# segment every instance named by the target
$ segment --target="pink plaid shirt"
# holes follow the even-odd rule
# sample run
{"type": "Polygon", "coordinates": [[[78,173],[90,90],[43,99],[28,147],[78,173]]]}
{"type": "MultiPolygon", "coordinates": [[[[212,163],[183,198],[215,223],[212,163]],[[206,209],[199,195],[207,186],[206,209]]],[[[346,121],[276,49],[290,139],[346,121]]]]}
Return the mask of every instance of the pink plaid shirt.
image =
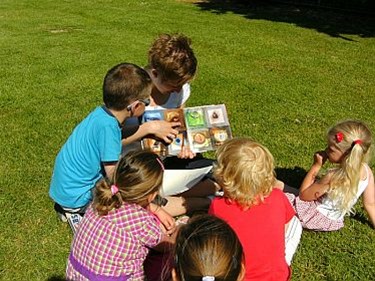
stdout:
{"type": "Polygon", "coordinates": [[[84,217],[74,238],[66,272],[67,279],[76,281],[83,280],[144,280],[143,263],[150,248],[160,243],[162,236],[162,232],[156,217],[147,210],[136,204],[124,204],[121,208],[112,210],[105,216],[100,216],[93,210],[92,205],[88,208],[84,217]]]}

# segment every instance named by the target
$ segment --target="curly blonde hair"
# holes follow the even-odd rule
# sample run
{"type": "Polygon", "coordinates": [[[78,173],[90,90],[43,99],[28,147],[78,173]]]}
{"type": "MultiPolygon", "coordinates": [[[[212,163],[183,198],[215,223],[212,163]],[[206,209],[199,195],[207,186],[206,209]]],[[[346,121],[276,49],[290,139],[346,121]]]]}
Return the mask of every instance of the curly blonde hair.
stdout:
{"type": "Polygon", "coordinates": [[[163,167],[159,158],[156,154],[145,150],[136,151],[130,152],[120,159],[116,166],[113,179],[109,181],[106,179],[101,180],[96,186],[94,193],[93,207],[97,211],[99,215],[105,215],[114,208],[120,208],[124,202],[138,204],[144,207],[148,204],[148,196],[159,191],[162,183],[163,171],[163,167]],[[118,188],[118,192],[113,195],[111,188],[112,184],[118,188]]]}
{"type": "Polygon", "coordinates": [[[263,201],[271,192],[276,181],[274,169],[274,160],[272,155],[267,148],[256,142],[248,138],[234,138],[224,143],[217,151],[217,163],[214,168],[214,176],[217,181],[222,187],[224,191],[224,196],[229,199],[234,201],[244,208],[248,208],[263,201]]]}
{"type": "Polygon", "coordinates": [[[371,132],[367,125],[360,121],[354,120],[347,120],[337,124],[328,131],[327,138],[328,143],[332,144],[344,154],[338,168],[334,169],[331,179],[327,196],[333,200],[340,203],[338,207],[344,211],[349,212],[353,206],[352,202],[356,195],[358,188],[358,184],[360,179],[361,169],[364,163],[368,163],[371,155],[372,137],[371,132]]]}
{"type": "Polygon", "coordinates": [[[148,52],[148,68],[152,68],[158,71],[163,81],[173,81],[180,84],[183,84],[192,79],[196,73],[197,65],[197,60],[191,47],[191,40],[187,37],[181,34],[161,34],[153,43],[148,52]]]}

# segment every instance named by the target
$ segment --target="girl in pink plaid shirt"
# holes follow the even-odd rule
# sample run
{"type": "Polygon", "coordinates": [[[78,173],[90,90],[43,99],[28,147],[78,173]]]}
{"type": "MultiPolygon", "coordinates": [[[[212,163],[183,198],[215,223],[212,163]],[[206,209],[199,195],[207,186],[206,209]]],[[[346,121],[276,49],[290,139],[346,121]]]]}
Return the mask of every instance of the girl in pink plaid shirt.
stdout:
{"type": "MultiPolygon", "coordinates": [[[[118,161],[112,182],[102,181],[96,186],[93,204],[89,206],[74,238],[68,261],[66,272],[67,279],[76,281],[85,280],[110,281],[131,280],[144,280],[143,263],[150,248],[162,248],[161,243],[166,244],[173,243],[174,236],[171,237],[165,234],[161,227],[159,220],[149,210],[151,202],[158,193],[162,182],[163,168],[161,160],[153,153],[145,151],[136,151],[128,154],[118,161]]],[[[163,212],[161,208],[157,211],[163,212]]]]}
{"type": "Polygon", "coordinates": [[[298,198],[291,194],[287,194],[295,208],[298,216],[301,221],[304,228],[319,231],[332,231],[340,229],[344,226],[344,216],[350,212],[361,195],[363,194],[363,205],[368,214],[372,224],[375,226],[375,195],[374,176],[368,164],[370,159],[372,138],[370,130],[363,122],[354,120],[348,120],[339,123],[329,130],[327,137],[327,141],[328,145],[326,150],[315,153],[314,158],[314,162],[301,185],[298,198]],[[336,165],[334,169],[329,170],[320,180],[315,180],[326,160],[336,165]]]}

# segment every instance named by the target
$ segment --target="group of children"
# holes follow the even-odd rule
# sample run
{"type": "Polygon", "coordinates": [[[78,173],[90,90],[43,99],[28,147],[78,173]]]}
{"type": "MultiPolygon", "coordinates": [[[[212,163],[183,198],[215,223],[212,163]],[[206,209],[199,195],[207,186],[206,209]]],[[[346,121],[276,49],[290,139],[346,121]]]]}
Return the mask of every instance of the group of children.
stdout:
{"type": "Polygon", "coordinates": [[[149,51],[149,64],[143,69],[131,63],[122,63],[110,69],[105,77],[103,85],[103,97],[104,105],[95,109],[75,128],[57,156],[49,193],[55,204],[55,209],[62,220],[67,220],[73,229],[74,235],[66,272],[66,280],[204,280],[289,280],[291,276],[290,264],[299,242],[302,228],[323,231],[332,231],[343,227],[344,216],[350,212],[359,198],[363,193],[363,203],[371,221],[375,227],[375,190],[373,173],[368,165],[372,139],[370,130],[363,122],[350,120],[336,124],[328,133],[326,150],[315,154],[313,164],[300,187],[298,195],[287,193],[282,182],[276,179],[273,156],[266,147],[248,138],[235,138],[227,141],[217,150],[215,163],[196,155],[187,147],[176,157],[161,158],[152,152],[129,147],[144,137],[151,136],[169,144],[178,133],[179,122],[153,121],[141,124],[138,119],[143,113],[146,107],[150,109],[183,107],[190,94],[189,83],[195,75],[197,63],[188,38],[182,35],[163,34],[155,40],[149,51]],[[193,168],[204,165],[213,165],[213,174],[206,177],[190,190],[179,195],[162,198],[159,194],[165,169],[177,168],[193,168]],[[155,279],[155,273],[143,269],[151,250],[165,253],[162,273],[155,279]],[[196,210],[209,213],[194,215],[186,222],[177,224],[174,217],[188,213],[192,215],[196,210]],[[317,175],[327,159],[336,166],[319,179],[317,175]],[[214,196],[218,190],[223,192],[222,196],[214,196]]]}

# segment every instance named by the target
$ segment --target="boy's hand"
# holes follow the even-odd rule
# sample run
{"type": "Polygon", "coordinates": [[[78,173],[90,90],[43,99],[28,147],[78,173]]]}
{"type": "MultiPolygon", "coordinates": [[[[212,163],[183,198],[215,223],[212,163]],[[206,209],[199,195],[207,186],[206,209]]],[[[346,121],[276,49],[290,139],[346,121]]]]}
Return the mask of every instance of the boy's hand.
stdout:
{"type": "Polygon", "coordinates": [[[144,124],[149,124],[150,127],[151,125],[150,132],[150,133],[154,135],[156,137],[162,140],[166,143],[168,144],[172,142],[172,140],[176,137],[179,132],[176,128],[177,128],[182,125],[181,124],[180,122],[170,122],[162,120],[154,120],[156,121],[151,121],[144,124]]]}

